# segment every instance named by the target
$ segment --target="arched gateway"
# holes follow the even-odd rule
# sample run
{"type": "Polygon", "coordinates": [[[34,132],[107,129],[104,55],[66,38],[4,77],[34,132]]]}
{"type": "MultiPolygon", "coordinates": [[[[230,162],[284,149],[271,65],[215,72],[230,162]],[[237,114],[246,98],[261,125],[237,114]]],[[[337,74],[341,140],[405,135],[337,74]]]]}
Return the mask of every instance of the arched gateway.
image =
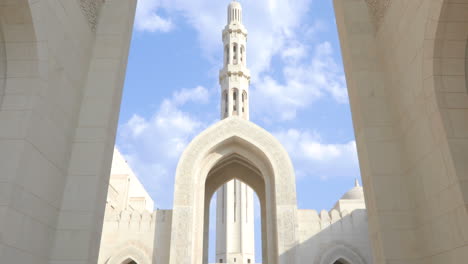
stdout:
{"type": "Polygon", "coordinates": [[[179,162],[176,173],[170,259],[170,264],[185,263],[202,263],[207,251],[207,230],[209,203],[209,199],[215,190],[223,184],[232,179],[237,178],[247,184],[257,192],[261,204],[263,253],[263,263],[296,263],[295,248],[297,241],[297,210],[295,180],[292,164],[287,153],[278,141],[265,130],[250,122],[234,116],[223,120],[204,131],[192,141],[183,154],[179,162]]]}

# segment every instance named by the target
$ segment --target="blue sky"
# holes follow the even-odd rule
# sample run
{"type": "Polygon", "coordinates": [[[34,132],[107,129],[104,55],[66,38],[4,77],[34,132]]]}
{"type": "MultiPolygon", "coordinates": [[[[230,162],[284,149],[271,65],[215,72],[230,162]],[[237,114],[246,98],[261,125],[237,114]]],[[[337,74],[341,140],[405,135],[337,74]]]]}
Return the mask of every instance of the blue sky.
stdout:
{"type": "MultiPolygon", "coordinates": [[[[247,64],[252,74],[250,93],[250,111],[251,120],[275,135],[287,149],[295,167],[298,205],[302,209],[329,210],[340,196],[352,187],[355,178],[360,178],[352,124],[332,4],[332,0],[240,0],[243,7],[243,22],[249,32],[247,48],[247,64]]],[[[219,97],[218,72],[222,65],[222,49],[221,32],[226,23],[226,9],[230,0],[139,0],[129,58],[117,138],[117,145],[154,200],[157,208],[172,209],[174,175],[178,159],[185,147],[195,135],[219,120],[219,97]]]]}

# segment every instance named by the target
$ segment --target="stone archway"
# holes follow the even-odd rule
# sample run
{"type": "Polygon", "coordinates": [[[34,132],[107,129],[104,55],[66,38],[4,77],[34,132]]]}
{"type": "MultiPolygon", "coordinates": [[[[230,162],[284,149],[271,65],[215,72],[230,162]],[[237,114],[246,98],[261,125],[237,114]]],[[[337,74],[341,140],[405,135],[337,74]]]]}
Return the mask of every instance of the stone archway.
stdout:
{"type": "Polygon", "coordinates": [[[206,197],[228,179],[233,177],[215,173],[222,166],[235,166],[239,169],[254,171],[261,171],[262,178],[259,173],[249,173],[254,177],[243,180],[257,191],[258,195],[264,197],[264,228],[270,237],[264,251],[270,263],[296,263],[295,248],[297,244],[297,210],[294,171],[288,155],[279,142],[270,134],[254,124],[236,117],[230,117],[214,125],[203,132],[192,141],[183,154],[179,162],[176,173],[170,259],[170,264],[186,263],[199,264],[203,263],[204,247],[204,227],[206,223],[206,197]]]}
{"type": "MultiPolygon", "coordinates": [[[[254,164],[261,164],[261,160],[256,160],[251,156],[252,160],[247,159],[248,154],[243,151],[235,142],[230,142],[228,146],[224,146],[231,154],[218,161],[208,174],[205,185],[205,189],[204,210],[205,214],[204,219],[204,246],[203,250],[204,256],[204,263],[208,263],[208,251],[209,211],[209,207],[212,196],[221,186],[233,179],[239,180],[251,188],[257,195],[259,199],[261,212],[262,256],[262,263],[268,263],[268,253],[266,249],[269,247],[274,247],[274,240],[266,231],[266,222],[267,216],[266,212],[267,202],[264,177],[267,166],[258,167],[254,164]]],[[[231,140],[236,141],[241,139],[236,138],[231,140]]]]}

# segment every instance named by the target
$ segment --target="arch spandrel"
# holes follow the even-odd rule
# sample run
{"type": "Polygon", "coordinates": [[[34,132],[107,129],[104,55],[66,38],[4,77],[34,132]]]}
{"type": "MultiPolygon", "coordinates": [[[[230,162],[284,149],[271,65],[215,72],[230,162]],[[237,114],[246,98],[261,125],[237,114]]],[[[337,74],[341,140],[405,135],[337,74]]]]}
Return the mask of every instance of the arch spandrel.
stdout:
{"type": "Polygon", "coordinates": [[[270,263],[295,263],[295,256],[293,247],[297,244],[296,234],[297,226],[297,210],[295,180],[292,164],[287,153],[280,143],[270,134],[265,130],[250,122],[237,117],[229,117],[210,127],[196,137],[189,145],[181,156],[176,172],[174,199],[174,215],[172,227],[171,250],[170,263],[201,263],[203,235],[203,216],[206,180],[210,171],[220,161],[232,154],[237,154],[250,162],[261,171],[264,178],[267,213],[267,231],[276,234],[277,246],[271,246],[268,250],[270,263]]]}

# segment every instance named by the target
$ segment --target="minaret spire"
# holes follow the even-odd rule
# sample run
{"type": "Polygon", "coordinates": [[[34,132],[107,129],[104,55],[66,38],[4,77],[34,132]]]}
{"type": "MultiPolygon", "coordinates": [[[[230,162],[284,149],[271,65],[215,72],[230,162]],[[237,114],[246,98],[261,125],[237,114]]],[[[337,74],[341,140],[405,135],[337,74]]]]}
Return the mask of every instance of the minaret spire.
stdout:
{"type": "Polygon", "coordinates": [[[221,118],[223,119],[232,116],[237,116],[249,120],[249,95],[250,73],[246,65],[246,45],[248,32],[242,23],[242,8],[239,2],[234,0],[228,5],[227,24],[223,31],[222,38],[224,46],[224,64],[219,74],[219,80],[221,87],[221,118]]]}

